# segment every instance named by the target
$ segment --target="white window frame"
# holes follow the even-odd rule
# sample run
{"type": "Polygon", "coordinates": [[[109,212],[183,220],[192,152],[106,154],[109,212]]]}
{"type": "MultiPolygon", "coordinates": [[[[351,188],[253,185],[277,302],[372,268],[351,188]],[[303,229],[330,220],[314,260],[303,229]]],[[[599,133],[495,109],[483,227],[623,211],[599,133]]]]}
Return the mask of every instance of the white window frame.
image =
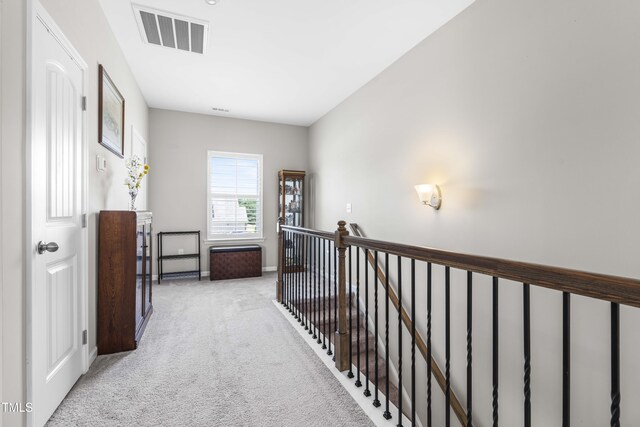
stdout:
{"type": "Polygon", "coordinates": [[[263,154],[240,153],[209,150],[207,153],[207,177],[206,190],[207,210],[206,214],[207,230],[207,243],[240,241],[243,242],[260,242],[264,241],[264,198],[263,185],[264,181],[263,176],[263,154]],[[259,180],[259,219],[257,223],[259,229],[259,233],[252,233],[249,235],[236,235],[233,237],[220,237],[224,235],[213,235],[210,228],[211,224],[210,218],[212,201],[211,198],[211,157],[221,157],[243,159],[258,160],[259,168],[258,174],[259,180]]]}

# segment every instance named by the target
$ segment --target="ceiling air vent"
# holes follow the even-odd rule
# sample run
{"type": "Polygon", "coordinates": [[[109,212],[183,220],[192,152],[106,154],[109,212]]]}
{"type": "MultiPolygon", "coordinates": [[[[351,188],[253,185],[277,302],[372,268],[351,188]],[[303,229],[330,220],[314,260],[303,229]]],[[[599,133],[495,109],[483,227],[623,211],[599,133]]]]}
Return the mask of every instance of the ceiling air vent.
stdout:
{"type": "Polygon", "coordinates": [[[154,10],[149,8],[138,5],[133,5],[134,12],[143,41],[150,44],[201,54],[206,53],[206,40],[208,32],[208,23],[206,22],[158,10],[154,10]]]}

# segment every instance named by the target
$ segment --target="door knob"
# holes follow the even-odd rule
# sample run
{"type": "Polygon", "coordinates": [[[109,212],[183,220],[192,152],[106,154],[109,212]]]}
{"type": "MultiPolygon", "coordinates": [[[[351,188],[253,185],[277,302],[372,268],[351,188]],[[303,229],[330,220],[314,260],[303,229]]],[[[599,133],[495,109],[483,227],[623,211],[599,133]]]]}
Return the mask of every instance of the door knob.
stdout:
{"type": "Polygon", "coordinates": [[[54,242],[46,243],[43,242],[43,241],[39,241],[37,246],[37,250],[39,254],[43,254],[45,251],[50,252],[56,252],[59,248],[58,244],[54,242]]]}

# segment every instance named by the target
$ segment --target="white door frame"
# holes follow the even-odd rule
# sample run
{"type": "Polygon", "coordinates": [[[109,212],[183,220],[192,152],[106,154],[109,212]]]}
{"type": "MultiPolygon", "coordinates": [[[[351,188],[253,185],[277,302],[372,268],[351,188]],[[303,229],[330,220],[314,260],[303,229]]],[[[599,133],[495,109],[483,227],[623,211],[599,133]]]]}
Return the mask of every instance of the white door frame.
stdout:
{"type": "MultiPolygon", "coordinates": [[[[0,384],[4,384],[3,379],[3,372],[4,368],[3,359],[3,335],[4,329],[2,318],[4,316],[0,316],[0,384]]],[[[3,265],[3,255],[2,244],[0,244],[0,309],[3,309],[3,301],[4,285],[3,278],[4,274],[3,265]]],[[[0,165],[2,165],[3,152],[2,137],[1,128],[2,130],[3,115],[2,102],[0,102],[0,165]]],[[[3,222],[3,200],[0,195],[0,242],[4,242],[2,226],[3,222]]],[[[0,50],[2,45],[2,26],[3,2],[0,0],[0,50]]],[[[0,99],[2,101],[2,78],[3,74],[2,55],[0,51],[0,99]]],[[[3,392],[3,387],[0,387],[0,401],[4,403],[3,392]]],[[[2,191],[3,186],[2,175],[0,172],[0,194],[2,191]]],[[[0,414],[0,427],[3,425],[3,416],[0,414]]]]}
{"type": "MultiPolygon", "coordinates": [[[[38,0],[27,0],[27,44],[26,125],[27,142],[26,147],[26,246],[25,250],[26,268],[26,322],[27,334],[26,347],[27,363],[26,367],[27,381],[27,402],[32,402],[33,390],[33,374],[31,339],[33,331],[33,319],[34,313],[32,309],[34,290],[35,267],[33,242],[35,241],[33,234],[34,227],[33,202],[33,193],[32,188],[35,175],[32,165],[34,142],[32,128],[35,124],[35,95],[33,90],[36,78],[33,66],[34,60],[34,35],[36,26],[41,21],[52,35],[75,61],[81,70],[83,77],[83,82],[81,88],[83,95],[87,96],[87,74],[88,66],[38,0]]],[[[83,330],[88,330],[88,232],[85,220],[81,233],[81,242],[79,250],[79,263],[81,275],[80,292],[79,299],[81,303],[81,322],[83,330]]],[[[81,134],[82,141],[81,168],[82,184],[81,197],[81,211],[85,216],[87,212],[88,170],[87,166],[88,162],[87,111],[82,111],[81,118],[82,129],[81,134]]],[[[85,374],[89,367],[89,345],[82,345],[82,356],[83,370],[85,374]]],[[[34,418],[27,412],[27,425],[31,427],[34,418]]]]}
{"type": "MultiPolygon", "coordinates": [[[[131,143],[130,156],[132,157],[135,153],[136,144],[139,142],[144,148],[145,155],[143,159],[141,159],[144,164],[148,164],[148,148],[146,139],[137,131],[133,124],[131,127],[131,143]]],[[[148,182],[145,189],[144,187],[143,193],[144,199],[143,198],[144,207],[143,211],[149,209],[148,197],[149,197],[148,182]]]]}

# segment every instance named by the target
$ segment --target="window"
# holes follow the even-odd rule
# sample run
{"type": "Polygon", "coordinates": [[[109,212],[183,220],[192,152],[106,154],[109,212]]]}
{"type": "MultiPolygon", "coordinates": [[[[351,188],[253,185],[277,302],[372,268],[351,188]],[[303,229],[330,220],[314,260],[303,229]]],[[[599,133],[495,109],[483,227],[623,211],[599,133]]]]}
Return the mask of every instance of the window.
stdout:
{"type": "Polygon", "coordinates": [[[263,237],[262,210],[262,155],[208,151],[208,240],[259,239],[263,237]]]}

